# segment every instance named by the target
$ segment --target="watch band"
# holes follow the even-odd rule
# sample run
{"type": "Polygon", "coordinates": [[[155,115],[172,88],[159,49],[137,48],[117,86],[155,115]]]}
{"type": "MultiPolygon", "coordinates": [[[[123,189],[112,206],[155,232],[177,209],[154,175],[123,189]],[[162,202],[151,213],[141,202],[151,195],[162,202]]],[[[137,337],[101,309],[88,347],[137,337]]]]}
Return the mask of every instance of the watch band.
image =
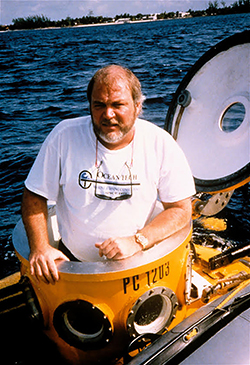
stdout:
{"type": "Polygon", "coordinates": [[[148,243],[148,239],[140,233],[136,233],[135,236],[135,241],[141,245],[143,250],[145,250],[147,247],[148,243]]]}

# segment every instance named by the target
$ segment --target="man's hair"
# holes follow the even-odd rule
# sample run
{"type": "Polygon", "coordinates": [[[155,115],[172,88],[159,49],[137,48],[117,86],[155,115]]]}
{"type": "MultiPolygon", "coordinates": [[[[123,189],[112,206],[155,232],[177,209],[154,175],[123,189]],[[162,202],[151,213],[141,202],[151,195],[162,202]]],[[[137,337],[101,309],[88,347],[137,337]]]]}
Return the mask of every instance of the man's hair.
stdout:
{"type": "Polygon", "coordinates": [[[112,70],[116,69],[120,72],[119,73],[117,77],[126,81],[131,91],[132,98],[134,102],[134,104],[140,103],[142,104],[145,99],[144,95],[142,93],[141,86],[140,82],[133,72],[127,68],[124,67],[119,65],[108,65],[98,70],[94,75],[90,81],[87,90],[87,97],[90,104],[91,104],[91,98],[94,85],[96,81],[100,80],[104,81],[104,82],[108,80],[108,76],[111,74],[112,70]]]}

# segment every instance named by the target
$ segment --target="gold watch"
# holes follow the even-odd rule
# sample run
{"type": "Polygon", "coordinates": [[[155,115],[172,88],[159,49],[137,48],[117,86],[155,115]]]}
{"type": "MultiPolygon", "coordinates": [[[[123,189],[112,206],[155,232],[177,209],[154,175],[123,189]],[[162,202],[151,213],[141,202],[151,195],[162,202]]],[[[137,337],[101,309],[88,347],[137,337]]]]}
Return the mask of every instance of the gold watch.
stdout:
{"type": "Polygon", "coordinates": [[[135,236],[135,241],[141,245],[142,246],[142,250],[145,250],[147,247],[148,243],[148,239],[140,233],[136,233],[135,236]]]}

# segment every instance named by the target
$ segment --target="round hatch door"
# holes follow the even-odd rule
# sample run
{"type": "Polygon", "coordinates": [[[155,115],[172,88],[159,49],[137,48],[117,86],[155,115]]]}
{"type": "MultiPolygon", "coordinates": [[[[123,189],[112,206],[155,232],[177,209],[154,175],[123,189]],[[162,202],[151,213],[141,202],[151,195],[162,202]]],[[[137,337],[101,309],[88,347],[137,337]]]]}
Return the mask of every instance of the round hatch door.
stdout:
{"type": "Polygon", "coordinates": [[[165,129],[171,133],[183,150],[188,160],[195,180],[197,192],[215,192],[233,189],[250,181],[250,71],[249,67],[250,59],[250,30],[234,35],[224,40],[213,47],[198,60],[189,71],[180,84],[170,105],[166,119],[165,129]]]}

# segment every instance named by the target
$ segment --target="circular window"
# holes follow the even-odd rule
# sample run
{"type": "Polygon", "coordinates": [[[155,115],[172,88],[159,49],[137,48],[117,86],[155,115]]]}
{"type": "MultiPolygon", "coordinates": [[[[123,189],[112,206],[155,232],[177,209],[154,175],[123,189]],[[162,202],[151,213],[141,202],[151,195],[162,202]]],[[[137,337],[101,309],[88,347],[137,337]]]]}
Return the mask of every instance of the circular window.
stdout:
{"type": "Polygon", "coordinates": [[[224,112],[220,122],[220,126],[221,130],[227,133],[233,132],[234,131],[238,128],[239,128],[242,123],[244,120],[246,112],[245,108],[243,104],[239,102],[238,102],[231,104],[224,112]]]}
{"type": "Polygon", "coordinates": [[[106,315],[100,310],[92,304],[83,300],[78,300],[67,302],[62,304],[55,310],[53,322],[56,330],[61,338],[62,338],[71,345],[82,350],[92,350],[102,348],[108,344],[112,336],[112,327],[106,315]]]}
{"type": "Polygon", "coordinates": [[[167,296],[155,295],[145,300],[136,313],[134,323],[134,328],[138,334],[148,333],[157,333],[161,332],[164,328],[166,324],[166,318],[168,319],[170,317],[172,310],[172,304],[170,300],[167,296]]]}
{"type": "Polygon", "coordinates": [[[162,287],[156,287],[144,293],[136,302],[132,308],[128,316],[127,321],[127,326],[128,332],[131,337],[136,337],[139,335],[147,333],[160,334],[166,329],[173,319],[178,307],[178,300],[174,292],[168,288],[162,287]]]}

